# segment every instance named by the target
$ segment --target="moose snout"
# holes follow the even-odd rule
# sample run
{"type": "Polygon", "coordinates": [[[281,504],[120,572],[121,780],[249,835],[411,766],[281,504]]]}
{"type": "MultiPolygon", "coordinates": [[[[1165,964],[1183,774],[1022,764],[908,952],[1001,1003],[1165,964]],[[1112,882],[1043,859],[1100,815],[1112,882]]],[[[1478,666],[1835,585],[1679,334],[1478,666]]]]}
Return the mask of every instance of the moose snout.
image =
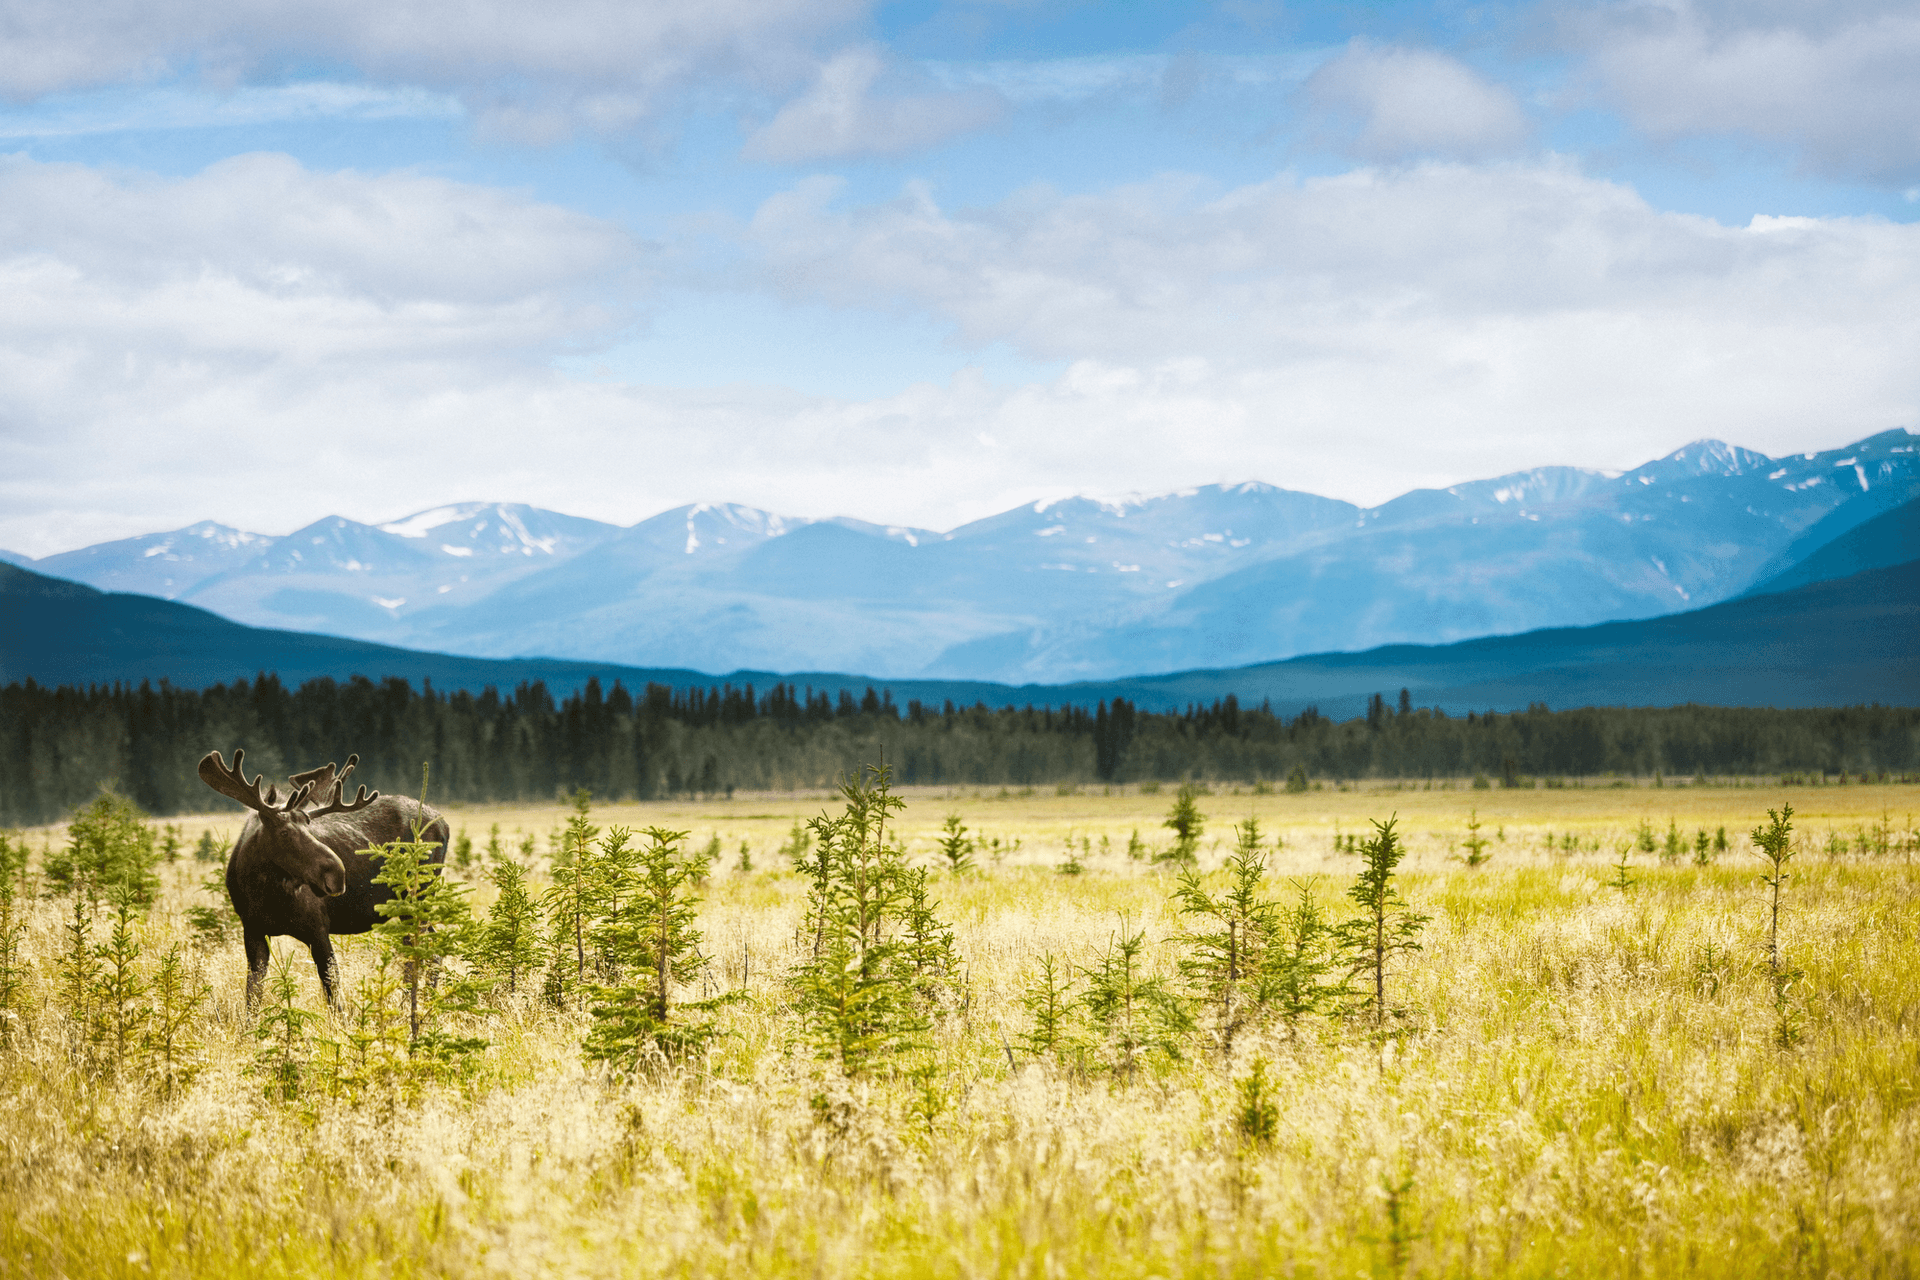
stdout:
{"type": "Polygon", "coordinates": [[[324,895],[329,898],[343,896],[347,887],[345,868],[335,859],[332,864],[323,868],[321,873],[319,887],[324,895]]]}

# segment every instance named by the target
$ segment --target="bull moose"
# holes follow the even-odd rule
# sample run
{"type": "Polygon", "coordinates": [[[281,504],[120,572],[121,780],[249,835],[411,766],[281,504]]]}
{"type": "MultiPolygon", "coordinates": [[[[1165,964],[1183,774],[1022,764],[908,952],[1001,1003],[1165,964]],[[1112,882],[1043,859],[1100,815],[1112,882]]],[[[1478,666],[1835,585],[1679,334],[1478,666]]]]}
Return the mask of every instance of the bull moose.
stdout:
{"type": "Polygon", "coordinates": [[[218,751],[209,752],[199,763],[198,774],[212,789],[252,810],[229,859],[226,874],[228,893],[241,923],[248,966],[247,1003],[255,1008],[270,960],[269,937],[289,935],[308,946],[329,1004],[337,1002],[332,935],[369,932],[380,920],[376,907],[394,896],[387,886],[372,882],[381,869],[381,859],[364,851],[397,840],[418,838],[436,845],[426,861],[443,865],[450,831],[444,817],[425,803],[382,796],[361,785],[353,799],[345,799],[345,779],[359,761],[354,755],[339,772],[332,763],[292,777],[292,790],[283,802],[261,774],[249,783],[244,774],[242,749],[236,749],[231,770],[218,751]]]}

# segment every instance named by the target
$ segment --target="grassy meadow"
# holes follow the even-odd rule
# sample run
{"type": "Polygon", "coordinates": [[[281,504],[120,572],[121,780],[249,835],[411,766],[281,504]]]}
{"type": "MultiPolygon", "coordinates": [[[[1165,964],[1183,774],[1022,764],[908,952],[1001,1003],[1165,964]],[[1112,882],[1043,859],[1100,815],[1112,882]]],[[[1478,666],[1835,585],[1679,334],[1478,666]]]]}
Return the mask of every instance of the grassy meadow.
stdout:
{"type": "MultiPolygon", "coordinates": [[[[971,872],[929,878],[962,971],[911,1062],[849,1078],[818,1056],[792,1011],[789,977],[805,956],[805,881],[780,853],[797,823],[841,807],[829,792],[595,807],[595,825],[684,829],[694,849],[720,845],[695,918],[707,964],[680,992],[688,1001],[742,992],[714,1013],[721,1033],[703,1053],[627,1075],[583,1059],[588,1014],[496,988],[460,1028],[489,1042],[457,1077],[346,1092],[327,1088],[321,1038],[347,1039],[353,1013],[329,1014],[303,947],[276,939],[295,982],[303,1088],[277,1097],[258,1064],[267,1050],[244,1006],[241,942],[194,931],[190,909],[216,904],[194,845],[239,831],[232,814],[173,820],[180,851],[132,938],[145,982],[169,947],[208,994],[180,1035],[178,1078],[81,1053],[57,964],[74,911],[40,873],[64,830],[33,830],[0,1074],[0,1275],[40,1276],[1541,1276],[1907,1276],[1920,1269],[1920,787],[1739,785],[1476,790],[1451,786],[1266,793],[1218,786],[1200,797],[1199,865],[1216,888],[1239,821],[1256,816],[1268,853],[1267,893],[1344,919],[1370,821],[1396,814],[1409,851],[1397,874],[1422,948],[1387,965],[1393,1019],[1329,1013],[1251,1024],[1224,1054],[1200,1028],[1127,1073],[1032,1048],[1031,995],[1044,957],[1081,976],[1129,930],[1144,931],[1147,972],[1177,992],[1187,948],[1165,851],[1174,789],[909,789],[896,831],[917,865],[939,868],[942,822],[956,813],[975,842],[971,872]],[[1766,867],[1746,833],[1791,802],[1796,852],[1780,897],[1781,976],[1769,965],[1766,867]],[[1486,842],[1481,866],[1465,862],[1470,809],[1486,842]]],[[[531,885],[544,887],[567,805],[448,807],[447,819],[475,848],[460,876],[484,913],[489,839],[516,857],[531,842],[531,885]]],[[[350,993],[374,970],[374,941],[337,938],[350,993]]]]}

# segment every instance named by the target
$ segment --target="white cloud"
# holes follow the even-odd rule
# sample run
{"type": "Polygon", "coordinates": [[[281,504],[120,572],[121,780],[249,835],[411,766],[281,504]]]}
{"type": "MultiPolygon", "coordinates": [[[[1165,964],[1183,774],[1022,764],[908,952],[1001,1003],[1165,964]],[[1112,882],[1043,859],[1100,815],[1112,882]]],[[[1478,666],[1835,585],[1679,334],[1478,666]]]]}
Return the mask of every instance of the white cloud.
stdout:
{"type": "Polygon", "coordinates": [[[896,155],[930,146],[947,138],[991,123],[1001,116],[1005,104],[996,93],[983,89],[878,95],[874,91],[889,67],[880,52],[868,46],[841,51],[825,64],[808,92],[791,102],[747,140],[743,153],[749,159],[793,163],[860,155],[896,155]]]}
{"type": "Polygon", "coordinates": [[[657,110],[661,94],[733,75],[785,85],[805,72],[819,40],[843,29],[866,12],[866,0],[714,0],[693,6],[664,0],[555,0],[538,6],[491,0],[318,0],[299,4],[228,0],[114,0],[78,5],[61,0],[0,0],[0,95],[21,98],[190,71],[220,79],[238,79],[291,64],[343,60],[377,81],[444,89],[462,96],[484,130],[530,137],[553,137],[576,128],[612,133],[630,128],[657,110]]]}
{"type": "MultiPolygon", "coordinates": [[[[840,211],[831,181],[804,182],[762,208],[753,226],[771,288],[847,306],[891,305],[945,317],[968,344],[1008,343],[1032,357],[1077,360],[1077,372],[1048,393],[1063,424],[1102,387],[1135,380],[1134,420],[1162,423],[1142,439],[1163,457],[1187,457],[1213,479],[1249,474],[1287,484],[1309,476],[1344,497],[1369,497],[1397,484],[1548,461],[1630,466],[1689,438],[1718,434],[1763,450],[1811,447],[1809,435],[1863,433],[1913,421],[1920,406],[1920,312],[1920,228],[1872,219],[1758,220],[1746,227],[1653,210],[1632,190],[1556,164],[1476,168],[1442,165],[1302,181],[1285,178],[1218,194],[1186,178],[1072,198],[1033,190],[994,208],[948,212],[917,188],[887,206],[840,211]]],[[[1059,426],[1089,458],[1117,437],[1080,435],[1059,426]]]]}
{"type": "Polygon", "coordinates": [[[1591,56],[1591,74],[1605,97],[1619,107],[1637,127],[1662,140],[1705,135],[1750,137],[1790,148],[1808,169],[1834,177],[1863,178],[1899,189],[1920,175],[1920,12],[1905,0],[1870,0],[1866,3],[1636,0],[1577,10],[1567,20],[1570,40],[1591,56]]]}
{"type": "Polygon", "coordinates": [[[1361,37],[1314,72],[1303,88],[1307,102],[1346,128],[1339,135],[1349,153],[1369,161],[1392,162],[1421,157],[1474,159],[1511,152],[1526,140],[1531,130],[1516,100],[1504,87],[1491,83],[1452,57],[1430,50],[1375,45],[1361,37]]]}
{"type": "Polygon", "coordinates": [[[250,156],[180,180],[9,160],[0,175],[0,545],[36,554],[208,517],[278,533],[333,511],[371,521],[462,498],[517,499],[627,523],[683,501],[731,499],[786,512],[941,526],[1043,497],[1257,478],[1361,501],[1545,462],[1628,467],[1705,434],[1775,453],[1832,444],[1919,418],[1920,229],[1869,219],[1760,220],[1742,227],[1651,210],[1633,191],[1562,166],[1426,167],[1211,191],[1179,179],[1074,198],[1033,190],[992,209],[946,210],[920,190],[882,207],[839,210],[831,183],[806,182],[764,208],[748,233],[768,279],[798,298],[943,316],[968,338],[1066,362],[1059,377],[1002,386],[971,372],[860,401],[737,386],[676,391],[562,377],[551,355],[612,340],[627,316],[605,305],[602,282],[640,270],[640,251],[617,229],[519,196],[410,175],[314,174],[283,158],[250,156]]]}

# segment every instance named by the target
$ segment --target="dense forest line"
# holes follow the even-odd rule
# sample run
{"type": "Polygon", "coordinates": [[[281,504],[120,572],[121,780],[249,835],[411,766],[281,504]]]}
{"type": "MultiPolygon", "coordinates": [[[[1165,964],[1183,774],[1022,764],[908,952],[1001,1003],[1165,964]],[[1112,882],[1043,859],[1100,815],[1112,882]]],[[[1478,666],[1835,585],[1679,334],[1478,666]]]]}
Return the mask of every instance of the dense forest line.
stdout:
{"type": "Polygon", "coordinates": [[[249,766],[275,777],[358,752],[361,779],[384,790],[417,792],[422,761],[430,762],[434,798],[472,802],[547,799],[584,787],[605,800],[821,787],[867,762],[886,760],[902,784],[1018,785],[1176,780],[1269,782],[1484,776],[1494,785],[1601,775],[1899,774],[1920,768],[1920,708],[1785,709],[1708,707],[1547,709],[1455,716],[1375,696],[1365,716],[1338,723],[1309,710],[1290,719],[1228,699],[1180,712],[1144,713],[1120,698],[1092,709],[899,706],[884,688],[837,698],[788,685],[678,690],[651,684],[638,694],[593,682],[558,705],[543,685],[448,694],[397,679],[312,680],[293,690],[267,674],[197,691],[150,684],[48,688],[29,681],[0,689],[0,826],[55,821],[108,783],[153,814],[203,810],[219,804],[194,774],[204,752],[245,747],[249,766]]]}

